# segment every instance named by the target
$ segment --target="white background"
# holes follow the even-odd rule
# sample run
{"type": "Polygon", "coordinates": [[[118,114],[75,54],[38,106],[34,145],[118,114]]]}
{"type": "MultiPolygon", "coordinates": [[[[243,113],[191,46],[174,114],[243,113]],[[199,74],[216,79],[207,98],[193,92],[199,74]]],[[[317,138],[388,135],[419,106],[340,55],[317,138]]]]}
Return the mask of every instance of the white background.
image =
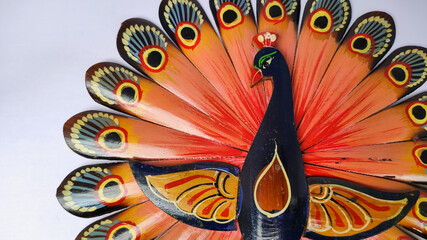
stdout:
{"type": "MultiPolygon", "coordinates": [[[[86,110],[107,110],[91,100],[84,86],[84,73],[91,65],[101,61],[111,61],[125,64],[120,58],[116,49],[116,35],[121,23],[125,20],[133,17],[146,18],[160,25],[157,16],[159,0],[151,1],[84,0],[61,1],[55,0],[33,1],[29,0],[13,1],[0,0],[0,183],[0,239],[73,239],[87,225],[94,219],[81,219],[70,214],[61,208],[55,198],[56,188],[69,172],[82,165],[95,162],[78,155],[69,150],[63,139],[62,126],[67,119],[78,112],[86,110]]],[[[382,10],[388,12],[394,17],[397,27],[397,38],[392,50],[405,45],[419,45],[427,47],[426,14],[427,0],[352,0],[353,14],[352,22],[365,11],[382,10]]],[[[208,0],[200,0],[209,14],[208,0]]]]}

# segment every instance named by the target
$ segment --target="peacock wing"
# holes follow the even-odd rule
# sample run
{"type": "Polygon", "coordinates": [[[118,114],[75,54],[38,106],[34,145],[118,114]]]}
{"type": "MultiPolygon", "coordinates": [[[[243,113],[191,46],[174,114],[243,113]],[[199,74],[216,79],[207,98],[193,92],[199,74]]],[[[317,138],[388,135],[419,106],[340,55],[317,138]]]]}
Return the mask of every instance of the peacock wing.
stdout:
{"type": "Polygon", "coordinates": [[[214,162],[205,162],[185,165],[164,167],[157,167],[140,163],[131,163],[132,172],[142,190],[150,200],[154,204],[161,209],[175,218],[189,225],[205,229],[227,231],[236,230],[236,217],[239,211],[241,202],[241,191],[239,186],[238,169],[230,165],[214,162]]]}
{"type": "MultiPolygon", "coordinates": [[[[342,38],[347,29],[351,19],[351,6],[348,0],[341,1],[315,0],[311,0],[307,2],[302,19],[296,52],[293,73],[292,87],[294,103],[295,120],[297,127],[310,105],[324,74],[340,44],[342,38]]],[[[292,51],[288,49],[283,49],[281,53],[292,51]]],[[[283,37],[279,34],[279,39],[283,37]]]]}
{"type": "Polygon", "coordinates": [[[400,193],[386,192],[334,178],[308,178],[310,201],[307,237],[317,239],[334,239],[338,238],[353,239],[359,239],[373,236],[391,227],[399,222],[409,212],[419,196],[419,191],[415,191],[400,193]]]}

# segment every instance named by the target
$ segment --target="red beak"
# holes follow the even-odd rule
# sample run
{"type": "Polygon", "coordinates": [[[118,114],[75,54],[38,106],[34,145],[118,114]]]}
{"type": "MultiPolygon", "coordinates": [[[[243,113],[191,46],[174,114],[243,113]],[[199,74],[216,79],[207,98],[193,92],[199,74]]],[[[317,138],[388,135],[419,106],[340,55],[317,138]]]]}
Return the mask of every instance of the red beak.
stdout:
{"type": "Polygon", "coordinates": [[[263,75],[260,69],[252,68],[251,84],[251,88],[255,86],[257,84],[263,79],[263,75]]]}

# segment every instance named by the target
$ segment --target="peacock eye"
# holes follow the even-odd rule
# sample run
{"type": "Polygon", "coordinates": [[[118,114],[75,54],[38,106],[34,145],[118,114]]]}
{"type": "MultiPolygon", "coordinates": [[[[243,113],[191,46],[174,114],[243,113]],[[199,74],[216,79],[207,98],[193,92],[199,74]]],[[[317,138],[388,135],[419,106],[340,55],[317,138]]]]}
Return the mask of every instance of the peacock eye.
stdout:
{"type": "Polygon", "coordinates": [[[222,5],[217,12],[217,19],[218,19],[221,26],[226,29],[230,29],[235,27],[240,24],[242,24],[244,20],[242,11],[238,6],[233,3],[229,2],[227,2],[223,4],[222,5]]]}
{"type": "Polygon", "coordinates": [[[370,35],[366,34],[356,34],[350,39],[349,43],[349,47],[352,52],[359,54],[363,56],[367,57],[373,54],[375,46],[374,47],[375,43],[374,40],[370,35]]]}
{"type": "Polygon", "coordinates": [[[109,240],[126,239],[132,240],[136,240],[140,239],[140,234],[139,230],[133,223],[127,222],[120,222],[112,227],[108,232],[108,234],[105,239],[109,240]]]}
{"type": "Polygon", "coordinates": [[[426,124],[427,122],[427,106],[422,102],[418,101],[409,105],[407,109],[407,113],[412,123],[416,126],[422,126],[426,124]]]}
{"type": "Polygon", "coordinates": [[[145,47],[139,52],[139,57],[141,60],[142,64],[144,68],[152,72],[159,72],[163,70],[166,66],[167,60],[167,54],[164,49],[158,46],[154,45],[150,45],[145,47]]]}
{"type": "Polygon", "coordinates": [[[397,87],[399,88],[404,87],[409,83],[412,77],[412,69],[410,65],[406,63],[402,62],[395,62],[388,67],[385,73],[387,79],[397,87]]]}
{"type": "Polygon", "coordinates": [[[125,106],[134,106],[140,101],[142,93],[142,91],[139,85],[132,81],[128,80],[123,80],[118,83],[115,88],[114,91],[115,96],[118,103],[125,106]]]}
{"type": "Polygon", "coordinates": [[[182,22],[177,25],[175,32],[175,36],[180,46],[181,46],[188,49],[192,49],[196,47],[200,41],[200,32],[199,28],[194,25],[193,23],[189,22],[182,22]]]}
{"type": "Polygon", "coordinates": [[[120,152],[124,150],[125,150],[126,145],[127,141],[127,131],[120,127],[111,126],[113,127],[107,127],[98,132],[95,138],[95,140],[100,148],[105,151],[110,152],[120,152]]]}
{"type": "Polygon", "coordinates": [[[109,206],[114,206],[120,204],[124,199],[126,195],[127,191],[125,187],[123,179],[119,176],[115,175],[110,175],[98,183],[95,189],[96,195],[97,200],[104,205],[109,206]]]}
{"type": "Polygon", "coordinates": [[[285,20],[286,16],[286,9],[282,2],[277,0],[270,0],[265,6],[263,14],[266,20],[272,22],[277,23],[282,21],[285,20]]]}
{"type": "Polygon", "coordinates": [[[332,15],[329,11],[329,10],[323,8],[319,8],[310,15],[308,23],[311,30],[318,33],[322,33],[323,34],[328,33],[332,30],[333,24],[333,19],[332,15]]]}
{"type": "Polygon", "coordinates": [[[267,69],[270,65],[273,59],[273,57],[269,57],[269,58],[265,60],[262,64],[262,68],[263,70],[267,69]]]}

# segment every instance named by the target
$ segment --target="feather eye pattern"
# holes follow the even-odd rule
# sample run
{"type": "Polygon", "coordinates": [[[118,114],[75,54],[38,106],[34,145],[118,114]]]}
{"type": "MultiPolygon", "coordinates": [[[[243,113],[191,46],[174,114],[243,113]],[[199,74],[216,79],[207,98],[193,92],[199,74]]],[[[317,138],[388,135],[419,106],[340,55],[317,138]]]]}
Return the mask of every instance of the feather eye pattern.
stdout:
{"type": "Polygon", "coordinates": [[[331,1],[321,0],[317,0],[312,2],[310,9],[310,14],[308,20],[308,24],[312,31],[319,33],[339,32],[341,30],[348,24],[350,12],[348,11],[350,10],[349,5],[347,1],[339,0],[331,1]]]}
{"type": "Polygon", "coordinates": [[[83,154],[104,156],[109,153],[120,152],[125,151],[128,145],[127,140],[128,136],[128,132],[119,125],[119,120],[112,115],[106,114],[100,112],[98,113],[88,114],[75,121],[69,129],[69,133],[68,144],[83,154]]]}
{"type": "Polygon", "coordinates": [[[58,189],[57,196],[62,206],[71,213],[83,217],[92,217],[115,211],[130,206],[138,204],[147,199],[140,189],[139,189],[133,176],[130,172],[129,163],[118,163],[112,164],[91,165],[79,168],[74,171],[66,178],[58,189]]]}
{"type": "Polygon", "coordinates": [[[194,2],[182,0],[178,0],[176,1],[169,1],[164,8],[164,16],[170,31],[175,34],[175,38],[180,46],[189,49],[193,49],[197,46],[200,41],[200,33],[201,27],[204,22],[204,17],[199,8],[194,2]]]}
{"type": "Polygon", "coordinates": [[[153,26],[145,25],[132,25],[123,32],[122,39],[123,47],[127,54],[130,59],[137,63],[142,65],[145,70],[152,72],[158,72],[162,71],[165,67],[167,63],[168,56],[166,52],[165,52],[167,45],[165,38],[161,32],[153,26]]]}
{"type": "Polygon", "coordinates": [[[377,16],[368,16],[360,22],[354,30],[354,35],[350,39],[348,43],[349,49],[353,52],[359,54],[363,56],[371,56],[375,58],[383,55],[387,50],[392,42],[394,32],[393,24],[388,17],[383,17],[379,15],[377,16]]]}
{"type": "Polygon", "coordinates": [[[123,105],[127,107],[131,107],[137,105],[142,98],[143,91],[140,86],[141,85],[140,80],[134,73],[123,67],[110,65],[110,66],[99,67],[98,69],[93,71],[90,82],[87,83],[90,90],[89,91],[93,92],[101,101],[109,105],[123,105]]]}
{"type": "Polygon", "coordinates": [[[258,0],[255,7],[250,0],[210,0],[209,6],[218,31],[212,26],[206,11],[197,0],[161,0],[159,15],[162,28],[144,19],[132,18],[123,22],[117,34],[116,43],[120,56],[137,71],[117,63],[101,62],[93,65],[86,72],[86,89],[96,102],[129,115],[95,111],[77,113],[64,124],[64,137],[71,150],[88,158],[121,161],[83,166],[71,172],[58,187],[57,196],[59,203],[72,214],[82,217],[105,216],[82,230],[76,239],[246,239],[385,239],[396,238],[409,239],[412,235],[427,237],[427,194],[424,187],[427,182],[427,97],[426,93],[402,100],[425,83],[427,76],[427,49],[421,46],[399,47],[382,60],[393,45],[396,34],[394,20],[387,13],[376,11],[359,16],[353,24],[350,0],[308,0],[304,7],[299,0],[258,0]]]}
{"type": "Polygon", "coordinates": [[[420,85],[425,82],[427,74],[427,55],[425,49],[419,49],[415,48],[413,49],[409,49],[400,53],[392,60],[392,64],[387,68],[386,76],[396,87],[413,88],[420,85]]]}

